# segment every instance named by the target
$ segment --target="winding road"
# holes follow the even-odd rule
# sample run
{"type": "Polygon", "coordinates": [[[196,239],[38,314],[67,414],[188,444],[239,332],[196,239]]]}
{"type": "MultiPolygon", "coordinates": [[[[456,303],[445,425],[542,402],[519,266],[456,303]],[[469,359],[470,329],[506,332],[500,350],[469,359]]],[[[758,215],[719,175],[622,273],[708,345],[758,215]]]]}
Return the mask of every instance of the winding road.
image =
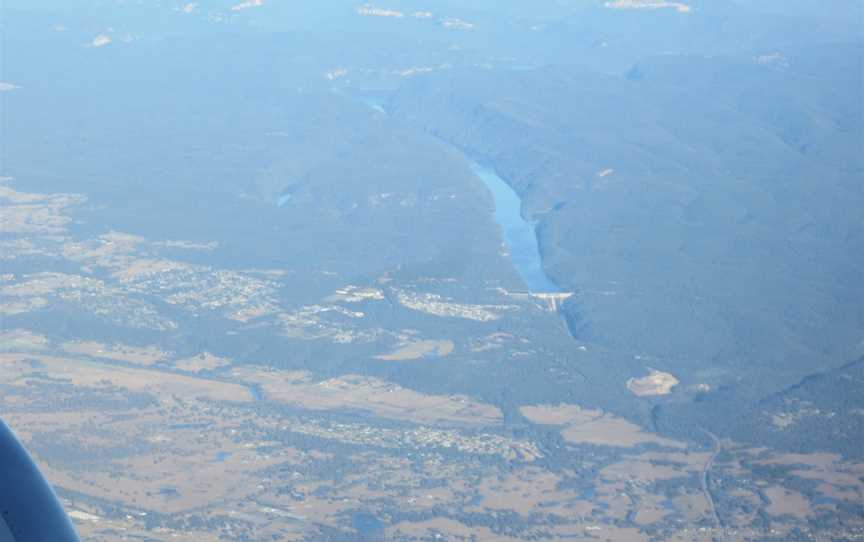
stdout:
{"type": "Polygon", "coordinates": [[[708,484],[708,477],[711,469],[716,459],[722,450],[722,444],[716,435],[702,427],[702,431],[706,433],[711,439],[714,445],[714,449],[711,455],[708,459],[703,467],[700,478],[702,490],[711,514],[714,526],[719,529],[723,527],[716,509],[715,503],[708,484]]]}

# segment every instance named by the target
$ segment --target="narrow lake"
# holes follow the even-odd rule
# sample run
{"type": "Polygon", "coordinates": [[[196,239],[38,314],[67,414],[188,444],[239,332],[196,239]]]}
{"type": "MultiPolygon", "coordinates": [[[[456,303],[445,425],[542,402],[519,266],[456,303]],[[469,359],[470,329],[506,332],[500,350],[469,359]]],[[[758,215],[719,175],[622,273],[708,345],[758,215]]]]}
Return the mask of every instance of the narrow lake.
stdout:
{"type": "Polygon", "coordinates": [[[476,175],[484,182],[492,194],[495,202],[495,219],[501,227],[507,247],[514,265],[531,293],[554,293],[562,291],[547,277],[543,267],[536,234],[536,224],[523,218],[521,212],[521,200],[514,190],[491,168],[472,161],[471,166],[476,175]]]}

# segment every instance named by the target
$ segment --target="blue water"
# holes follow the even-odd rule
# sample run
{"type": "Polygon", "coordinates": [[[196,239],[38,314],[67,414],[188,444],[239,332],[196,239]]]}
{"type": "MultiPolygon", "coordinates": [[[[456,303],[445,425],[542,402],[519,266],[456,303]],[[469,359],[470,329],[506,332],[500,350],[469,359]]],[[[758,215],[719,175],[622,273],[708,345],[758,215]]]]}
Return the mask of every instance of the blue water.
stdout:
{"type": "Polygon", "coordinates": [[[277,205],[280,207],[284,206],[291,199],[291,195],[289,194],[283,194],[278,198],[277,205]]]}
{"type": "Polygon", "coordinates": [[[377,518],[374,515],[364,512],[355,513],[352,519],[352,525],[356,531],[364,537],[383,535],[385,525],[377,518]]]}
{"type": "Polygon", "coordinates": [[[472,169],[484,182],[492,194],[495,202],[495,219],[502,228],[504,239],[510,253],[512,262],[531,293],[555,293],[561,291],[549,278],[544,271],[536,234],[536,223],[523,219],[521,212],[521,200],[512,188],[491,168],[472,162],[472,169]]]}
{"type": "Polygon", "coordinates": [[[217,452],[214,456],[214,461],[220,463],[224,462],[231,454],[227,452],[221,451],[217,452]]]}

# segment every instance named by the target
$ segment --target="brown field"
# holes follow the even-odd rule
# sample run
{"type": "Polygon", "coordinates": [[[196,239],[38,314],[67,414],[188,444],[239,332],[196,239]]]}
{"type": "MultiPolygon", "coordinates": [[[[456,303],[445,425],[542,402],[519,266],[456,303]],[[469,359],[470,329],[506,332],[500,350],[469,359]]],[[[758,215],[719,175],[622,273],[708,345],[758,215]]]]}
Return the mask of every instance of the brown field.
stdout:
{"type": "Polygon", "coordinates": [[[447,340],[436,341],[434,340],[425,340],[402,345],[392,352],[388,354],[375,356],[376,359],[387,361],[402,361],[413,360],[429,356],[438,357],[445,357],[451,354],[455,348],[453,341],[447,340]]]}
{"type": "Polygon", "coordinates": [[[206,370],[211,370],[230,365],[232,363],[229,359],[216,356],[208,352],[204,352],[196,356],[176,361],[173,366],[183,371],[197,373],[206,370]]]}
{"type": "Polygon", "coordinates": [[[38,361],[52,378],[65,381],[75,386],[90,387],[113,385],[129,390],[189,398],[201,397],[212,400],[243,401],[250,401],[252,397],[248,387],[235,384],[201,379],[157,371],[141,369],[134,369],[65,357],[46,356],[42,355],[37,356],[14,353],[0,354],[0,363],[3,379],[13,383],[33,372],[32,365],[27,360],[32,359],[38,361]]]}
{"type": "Polygon", "coordinates": [[[671,513],[664,505],[654,502],[640,502],[635,517],[635,522],[640,525],[650,525],[666,518],[671,513]]]}
{"type": "Polygon", "coordinates": [[[675,463],[674,465],[658,464],[656,460],[652,458],[652,454],[645,454],[630,456],[620,462],[612,464],[600,471],[601,478],[606,481],[632,481],[642,483],[652,483],[657,481],[673,479],[688,476],[688,473],[699,472],[710,454],[706,453],[699,453],[690,455],[692,459],[687,463],[675,463]]]}
{"type": "MultiPolygon", "coordinates": [[[[687,478],[699,473],[710,456],[710,453],[671,453],[649,452],[640,454],[628,455],[621,461],[605,467],[599,472],[597,488],[598,502],[602,502],[609,506],[606,514],[621,520],[633,512],[637,524],[648,525],[665,520],[672,512],[661,503],[667,498],[663,495],[654,494],[646,489],[659,481],[687,478]]],[[[682,493],[673,499],[674,511],[683,516],[695,521],[709,517],[708,505],[703,494],[698,486],[691,486],[686,493],[682,493]]]]}
{"type": "MultiPolygon", "coordinates": [[[[98,518],[88,521],[75,520],[78,535],[84,540],[96,542],[105,542],[114,541],[117,532],[123,532],[124,539],[131,540],[170,540],[178,542],[219,542],[224,539],[217,533],[196,530],[172,531],[166,529],[159,537],[154,538],[154,533],[143,525],[133,521],[104,518],[96,516],[98,518]]],[[[63,503],[67,510],[74,510],[69,503],[63,503]]]]}
{"type": "Polygon", "coordinates": [[[542,405],[521,407],[520,412],[535,423],[563,426],[561,433],[563,438],[570,442],[622,447],[632,447],[641,443],[653,443],[663,447],[684,448],[683,443],[664,438],[654,434],[642,431],[640,427],[632,423],[599,410],[583,409],[577,405],[542,405]]]}
{"type": "Polygon", "coordinates": [[[477,526],[470,526],[445,518],[418,522],[403,522],[390,527],[387,531],[388,540],[419,540],[436,539],[436,534],[446,533],[446,540],[470,542],[517,542],[523,538],[516,538],[496,533],[485,527],[477,526]]]}
{"type": "Polygon", "coordinates": [[[600,411],[596,410],[584,409],[577,405],[560,404],[558,405],[544,405],[526,406],[520,407],[520,411],[526,418],[535,423],[549,425],[569,425],[589,422],[600,418],[604,414],[600,411]]]}
{"type": "MultiPolygon", "coordinates": [[[[859,502],[864,492],[864,463],[856,463],[845,461],[838,455],[827,453],[797,454],[787,453],[779,453],[753,460],[753,464],[766,465],[784,465],[798,467],[789,473],[798,477],[823,482],[818,486],[820,492],[826,496],[849,502],[859,502]]],[[[757,457],[765,455],[765,450],[757,450],[757,457]]],[[[755,450],[743,450],[745,457],[754,457],[746,454],[755,450]]]]}
{"type": "MultiPolygon", "coordinates": [[[[785,453],[773,454],[770,457],[754,461],[754,463],[765,465],[804,465],[823,469],[832,467],[841,459],[839,455],[828,453],[800,454],[785,453]]],[[[767,451],[764,448],[760,451],[767,451]]]]}
{"type": "Polygon", "coordinates": [[[584,536],[589,540],[594,540],[608,542],[649,542],[650,538],[649,536],[639,531],[639,529],[630,527],[620,527],[609,525],[601,526],[588,526],[584,528],[584,536]]]}
{"type": "MultiPolygon", "coordinates": [[[[102,467],[96,466],[85,471],[72,473],[48,465],[44,473],[55,483],[63,487],[94,493],[110,500],[149,510],[171,513],[187,511],[211,504],[214,494],[231,495],[233,499],[242,500],[257,492],[256,485],[249,485],[249,479],[262,469],[295,457],[300,453],[283,447],[276,455],[264,455],[229,438],[231,425],[221,427],[215,423],[205,433],[200,430],[167,430],[164,435],[153,434],[155,449],[150,453],[130,456],[102,467]],[[221,462],[214,459],[216,453],[227,454],[221,462]],[[162,452],[157,451],[160,444],[164,447],[162,452]],[[168,446],[172,451],[169,458],[167,452],[168,446]]],[[[142,438],[141,433],[157,433],[159,421],[165,416],[159,412],[144,413],[136,420],[137,428],[128,424],[104,422],[102,428],[122,438],[127,435],[142,438]]],[[[170,405],[175,413],[187,407],[189,415],[194,411],[195,405],[178,404],[170,405]]],[[[179,420],[201,420],[193,415],[179,420]]]]}
{"type": "Polygon", "coordinates": [[[436,396],[422,394],[379,379],[354,375],[349,375],[321,382],[312,382],[310,375],[303,373],[279,371],[251,367],[236,370],[233,374],[242,380],[261,385],[268,400],[291,404],[311,410],[351,409],[365,411],[384,418],[412,421],[416,423],[437,424],[495,425],[500,423],[503,414],[497,408],[463,396],[436,396]]]}
{"type": "Polygon", "coordinates": [[[651,433],[643,432],[639,426],[622,419],[607,415],[600,419],[579,425],[570,426],[561,431],[565,440],[576,443],[587,443],[601,445],[623,447],[631,447],[641,443],[651,443],[666,447],[677,448],[686,447],[683,443],[660,437],[651,433]]]}
{"type": "Polygon", "coordinates": [[[827,497],[843,501],[852,502],[857,502],[862,499],[861,487],[854,485],[835,485],[828,483],[823,483],[816,487],[819,492],[827,497]]]}
{"type": "Polygon", "coordinates": [[[60,349],[70,354],[76,354],[126,362],[144,366],[150,366],[166,359],[171,354],[161,350],[154,346],[138,347],[120,344],[106,344],[93,341],[75,341],[63,343],[60,349]]]}
{"type": "Polygon", "coordinates": [[[764,490],[765,495],[769,499],[770,503],[766,510],[769,514],[777,516],[787,514],[793,515],[797,518],[803,518],[811,515],[812,512],[809,501],[799,492],[779,487],[771,487],[764,490]]]}
{"type": "Polygon", "coordinates": [[[538,512],[573,518],[583,515],[589,515],[593,505],[586,501],[580,500],[570,491],[556,489],[557,484],[561,481],[560,477],[535,467],[528,467],[502,477],[485,478],[476,486],[483,499],[478,505],[467,510],[512,510],[524,516],[538,512]]]}

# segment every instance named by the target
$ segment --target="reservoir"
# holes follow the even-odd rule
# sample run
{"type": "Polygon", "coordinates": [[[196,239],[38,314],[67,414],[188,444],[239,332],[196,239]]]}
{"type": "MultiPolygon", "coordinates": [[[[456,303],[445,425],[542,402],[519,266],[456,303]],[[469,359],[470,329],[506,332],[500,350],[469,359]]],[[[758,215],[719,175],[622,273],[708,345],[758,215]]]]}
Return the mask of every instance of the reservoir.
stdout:
{"type": "Polygon", "coordinates": [[[544,271],[536,235],[536,223],[523,219],[521,212],[521,200],[512,188],[491,168],[471,161],[472,170],[482,180],[493,195],[495,206],[495,218],[502,229],[504,239],[510,253],[512,262],[531,293],[556,293],[561,291],[549,278],[544,271]]]}

